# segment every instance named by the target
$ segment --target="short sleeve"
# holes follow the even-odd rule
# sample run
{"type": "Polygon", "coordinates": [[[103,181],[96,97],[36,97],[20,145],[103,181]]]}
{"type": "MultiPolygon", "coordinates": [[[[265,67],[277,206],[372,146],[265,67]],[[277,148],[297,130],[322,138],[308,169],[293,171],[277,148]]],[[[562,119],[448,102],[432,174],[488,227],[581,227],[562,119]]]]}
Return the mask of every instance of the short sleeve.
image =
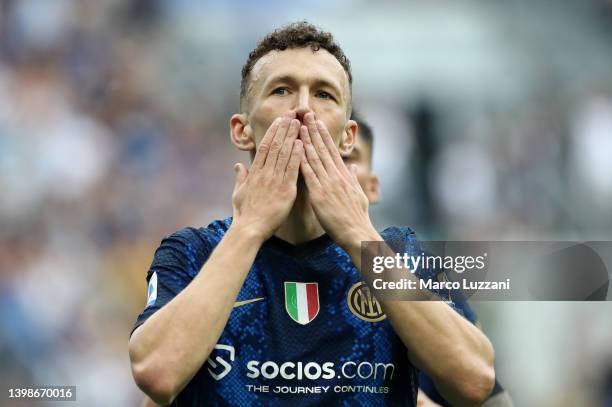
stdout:
{"type": "Polygon", "coordinates": [[[212,250],[211,240],[207,234],[207,229],[184,228],[165,237],[155,252],[152,263],[147,273],[147,304],[136,320],[132,332],[177,295],[192,281],[208,258],[212,250]]]}
{"type": "MultiPolygon", "coordinates": [[[[405,253],[409,256],[420,257],[434,255],[435,251],[431,252],[430,247],[419,241],[414,231],[407,227],[391,227],[384,230],[382,235],[386,243],[397,253],[405,253]]],[[[476,322],[476,316],[468,304],[463,293],[460,289],[433,288],[429,290],[436,295],[462,316],[474,323],[476,322]]],[[[421,280],[428,281],[452,281],[452,277],[446,269],[438,267],[424,268],[422,261],[415,271],[415,276],[421,280]]]]}
{"type": "MultiPolygon", "coordinates": [[[[414,231],[407,227],[391,227],[384,230],[382,234],[384,240],[395,253],[404,253],[411,257],[421,257],[428,254],[428,251],[418,239],[414,231]]],[[[429,281],[432,280],[440,280],[447,275],[444,270],[435,268],[427,269],[419,265],[415,271],[415,276],[421,280],[429,281]]],[[[443,290],[431,289],[430,291],[446,300],[450,300],[450,294],[449,290],[443,290]]]]}

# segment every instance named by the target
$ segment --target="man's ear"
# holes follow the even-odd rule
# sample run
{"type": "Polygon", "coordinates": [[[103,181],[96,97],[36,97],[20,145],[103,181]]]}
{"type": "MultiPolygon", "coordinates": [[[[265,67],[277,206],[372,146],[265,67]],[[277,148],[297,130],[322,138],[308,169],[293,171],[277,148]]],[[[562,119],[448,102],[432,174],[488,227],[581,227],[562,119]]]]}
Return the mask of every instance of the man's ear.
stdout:
{"type": "Polygon", "coordinates": [[[353,120],[348,120],[345,127],[339,146],[339,152],[342,157],[348,157],[352,151],[354,146],[358,127],[357,123],[353,120]]]}
{"type": "Polygon", "coordinates": [[[377,203],[380,199],[379,181],[377,176],[373,174],[369,174],[369,181],[367,187],[366,195],[367,195],[370,203],[373,204],[377,203]]]}
{"type": "Polygon", "coordinates": [[[230,119],[230,135],[232,143],[239,149],[245,151],[252,151],[256,149],[256,145],[252,135],[252,129],[248,121],[247,116],[244,112],[240,114],[234,114],[230,119]]]}

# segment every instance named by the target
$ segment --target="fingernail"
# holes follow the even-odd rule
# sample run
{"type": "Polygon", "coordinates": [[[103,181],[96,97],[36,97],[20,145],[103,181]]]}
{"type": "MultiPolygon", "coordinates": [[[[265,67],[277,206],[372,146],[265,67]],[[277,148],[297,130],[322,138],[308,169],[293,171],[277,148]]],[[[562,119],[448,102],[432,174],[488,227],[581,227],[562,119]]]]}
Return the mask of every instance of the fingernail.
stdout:
{"type": "Polygon", "coordinates": [[[234,163],[233,169],[235,173],[237,173],[239,168],[239,164],[237,162],[235,165],[234,163]]]}

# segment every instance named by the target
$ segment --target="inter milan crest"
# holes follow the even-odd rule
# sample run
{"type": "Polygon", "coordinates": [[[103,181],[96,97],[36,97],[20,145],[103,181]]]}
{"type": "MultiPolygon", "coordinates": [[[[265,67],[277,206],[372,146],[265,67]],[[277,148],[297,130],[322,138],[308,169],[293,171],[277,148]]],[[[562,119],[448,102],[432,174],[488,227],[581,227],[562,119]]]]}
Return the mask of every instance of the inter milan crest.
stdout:
{"type": "Polygon", "coordinates": [[[319,309],[319,302],[318,283],[285,282],[285,306],[288,314],[294,321],[300,324],[305,325],[312,321],[318,315],[319,309]]]}
{"type": "Polygon", "coordinates": [[[369,322],[377,322],[385,319],[386,317],[379,302],[377,300],[372,294],[369,288],[365,282],[358,282],[351,287],[347,296],[347,304],[350,310],[354,315],[363,320],[369,322]]]}

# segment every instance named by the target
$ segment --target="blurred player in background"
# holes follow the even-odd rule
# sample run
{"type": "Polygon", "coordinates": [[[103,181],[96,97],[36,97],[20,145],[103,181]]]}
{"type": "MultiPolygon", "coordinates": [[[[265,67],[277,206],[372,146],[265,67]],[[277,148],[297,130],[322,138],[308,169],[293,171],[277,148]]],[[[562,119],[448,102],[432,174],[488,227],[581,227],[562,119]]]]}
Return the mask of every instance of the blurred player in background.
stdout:
{"type": "MultiPolygon", "coordinates": [[[[379,181],[372,168],[372,163],[374,143],[374,135],[371,126],[353,109],[352,118],[358,124],[358,128],[353,149],[348,157],[344,159],[347,164],[356,166],[357,178],[368,199],[370,204],[376,204],[380,198],[379,181]]],[[[431,378],[425,372],[419,372],[419,388],[417,406],[422,407],[451,406],[438,392],[431,378]]],[[[489,397],[482,405],[486,407],[512,407],[513,403],[509,395],[496,379],[495,386],[489,397]]],[[[454,301],[455,309],[476,326],[480,327],[475,313],[466,301],[454,301]]]]}
{"type": "Polygon", "coordinates": [[[352,78],[348,59],[330,34],[304,22],[287,26],[266,36],[249,55],[242,72],[240,113],[230,119],[231,142],[252,155],[251,167],[235,164],[236,178],[232,200],[234,217],[212,222],[208,227],[182,229],[163,239],[147,275],[149,285],[147,306],[138,317],[130,341],[130,356],[133,375],[139,387],[158,404],[186,406],[217,405],[312,405],[415,406],[417,394],[417,368],[430,374],[443,396],[458,405],[478,405],[488,397],[494,385],[493,348],[481,332],[441,301],[373,301],[361,278],[361,241],[401,240],[406,252],[419,243],[408,227],[392,227],[378,234],[368,216],[368,198],[360,186],[355,166],[348,167],[343,160],[353,149],[357,124],[350,119],[352,78]],[[350,300],[369,297],[369,313],[350,300]]]}

